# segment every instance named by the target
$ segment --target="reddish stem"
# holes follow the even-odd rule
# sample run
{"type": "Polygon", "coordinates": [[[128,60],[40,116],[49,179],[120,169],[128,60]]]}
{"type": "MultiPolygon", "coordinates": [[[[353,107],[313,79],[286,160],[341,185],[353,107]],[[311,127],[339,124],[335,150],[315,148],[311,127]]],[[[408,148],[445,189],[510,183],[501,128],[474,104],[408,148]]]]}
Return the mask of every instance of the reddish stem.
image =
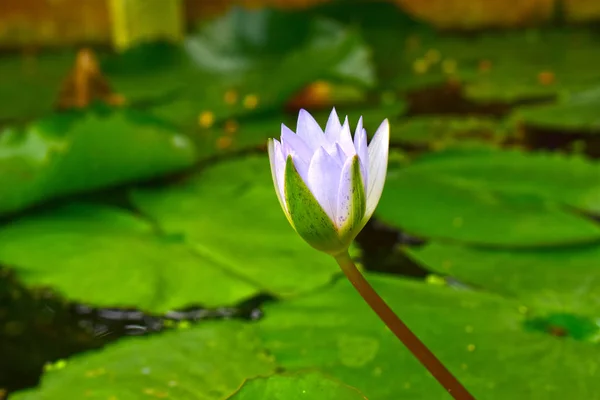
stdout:
{"type": "Polygon", "coordinates": [[[347,252],[346,252],[335,257],[343,272],[358,292],[373,310],[387,326],[446,390],[455,400],[474,400],[474,398],[467,390],[412,331],[408,328],[372,287],[356,267],[354,263],[347,252]]]}

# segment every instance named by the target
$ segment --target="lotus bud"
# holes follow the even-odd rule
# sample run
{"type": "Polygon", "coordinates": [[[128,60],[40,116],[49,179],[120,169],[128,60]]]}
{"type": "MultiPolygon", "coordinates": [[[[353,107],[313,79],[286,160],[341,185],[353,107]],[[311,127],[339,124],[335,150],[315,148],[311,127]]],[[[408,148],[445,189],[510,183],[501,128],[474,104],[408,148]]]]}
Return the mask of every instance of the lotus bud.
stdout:
{"type": "Polygon", "coordinates": [[[389,145],[389,122],[384,120],[367,147],[367,135],[360,117],[353,139],[347,117],[342,125],[334,108],[324,131],[307,111],[300,110],[295,133],[282,124],[280,141],[270,138],[268,145],[270,163],[276,193],[282,208],[289,222],[299,235],[314,248],[335,256],[347,251],[351,243],[373,214],[381,196],[386,176],[389,145]]]}

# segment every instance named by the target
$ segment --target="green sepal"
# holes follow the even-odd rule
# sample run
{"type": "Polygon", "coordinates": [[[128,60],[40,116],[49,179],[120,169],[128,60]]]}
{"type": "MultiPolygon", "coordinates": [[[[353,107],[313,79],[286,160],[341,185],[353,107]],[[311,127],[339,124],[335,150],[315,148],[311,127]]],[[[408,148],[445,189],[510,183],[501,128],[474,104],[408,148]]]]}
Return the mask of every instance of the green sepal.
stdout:
{"type": "Polygon", "coordinates": [[[315,249],[332,254],[337,254],[347,249],[350,243],[344,245],[339,239],[337,230],[333,222],[317,201],[297,171],[293,163],[292,156],[287,157],[285,169],[285,178],[284,187],[285,199],[293,226],[300,236],[315,249]]]}
{"type": "Polygon", "coordinates": [[[348,242],[352,241],[364,226],[363,222],[366,211],[366,193],[361,173],[359,157],[355,155],[352,160],[351,169],[351,195],[350,211],[347,219],[339,229],[339,236],[343,242],[348,242]]]}

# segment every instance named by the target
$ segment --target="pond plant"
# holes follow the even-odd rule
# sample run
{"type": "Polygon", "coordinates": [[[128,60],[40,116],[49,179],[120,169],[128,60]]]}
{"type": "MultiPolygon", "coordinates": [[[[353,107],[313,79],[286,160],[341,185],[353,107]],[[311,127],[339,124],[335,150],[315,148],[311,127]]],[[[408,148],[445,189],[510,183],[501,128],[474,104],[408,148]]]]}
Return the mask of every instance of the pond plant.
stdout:
{"type": "Polygon", "coordinates": [[[350,257],[348,250],[352,242],[371,217],[382,194],[387,171],[389,144],[389,123],[387,119],[383,121],[367,147],[367,134],[360,117],[353,140],[347,116],[342,125],[334,107],[324,130],[306,110],[300,110],[295,133],[282,124],[280,141],[271,138],[268,143],[269,159],[276,193],[282,208],[289,222],[299,235],[314,248],[333,256],[348,279],[377,315],[452,396],[458,400],[474,399],[466,389],[409,328],[402,321],[378,294],[360,272],[350,257]]]}

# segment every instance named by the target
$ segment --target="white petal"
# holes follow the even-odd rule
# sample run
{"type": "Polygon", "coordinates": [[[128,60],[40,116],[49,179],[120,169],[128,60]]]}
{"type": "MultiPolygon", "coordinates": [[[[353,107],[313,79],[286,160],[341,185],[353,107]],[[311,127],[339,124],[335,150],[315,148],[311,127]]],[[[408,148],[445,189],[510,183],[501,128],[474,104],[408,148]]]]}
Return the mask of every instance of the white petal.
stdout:
{"type": "Polygon", "coordinates": [[[300,175],[305,183],[308,185],[308,176],[307,176],[309,164],[312,157],[306,159],[300,156],[296,151],[290,144],[289,142],[282,142],[281,145],[283,159],[286,160],[291,155],[295,166],[297,171],[300,175]]]}
{"type": "Polygon", "coordinates": [[[368,152],[366,132],[363,126],[362,121],[362,117],[360,117],[354,138],[354,145],[360,161],[361,172],[363,180],[364,187],[367,188],[368,186],[368,167],[369,163],[368,158],[368,152]]]}
{"type": "Polygon", "coordinates": [[[325,130],[325,135],[327,140],[331,145],[339,140],[340,132],[342,128],[340,121],[335,108],[333,108],[328,120],[325,130]]]}
{"type": "Polygon", "coordinates": [[[307,163],[309,163],[313,155],[313,153],[304,141],[304,140],[297,135],[282,123],[281,130],[281,142],[284,146],[287,145],[292,149],[296,155],[307,163]]]}
{"type": "Polygon", "coordinates": [[[301,109],[298,117],[296,134],[301,137],[313,153],[320,147],[325,144],[325,135],[321,128],[313,117],[305,109],[301,109]]]}
{"type": "Polygon", "coordinates": [[[340,168],[345,164],[347,158],[348,158],[340,146],[339,143],[335,143],[331,150],[329,152],[330,156],[334,159],[340,168]]]}
{"type": "Polygon", "coordinates": [[[338,187],[340,180],[341,168],[335,160],[321,147],[316,152],[310,164],[308,171],[309,188],[321,206],[333,222],[335,222],[335,214],[337,206],[338,187]]]}
{"type": "MultiPolygon", "coordinates": [[[[357,156],[356,155],[347,159],[341,171],[337,200],[336,219],[336,224],[337,228],[343,231],[342,234],[350,233],[360,224],[364,218],[364,213],[366,209],[364,188],[360,187],[361,193],[356,191],[358,188],[354,181],[355,161],[357,156]]],[[[355,179],[361,179],[357,175],[355,179]]]]}
{"type": "Polygon", "coordinates": [[[368,162],[369,160],[368,173],[367,201],[365,217],[367,219],[371,217],[380,199],[383,189],[386,177],[388,160],[389,144],[389,123],[386,118],[382,123],[376,132],[368,147],[368,162]]]}
{"type": "Polygon", "coordinates": [[[289,216],[286,203],[285,204],[284,189],[284,178],[285,160],[283,156],[280,143],[274,139],[270,139],[268,142],[268,153],[270,162],[273,181],[276,193],[281,206],[289,220],[289,216]]]}
{"type": "Polygon", "coordinates": [[[340,132],[339,143],[346,156],[350,157],[357,153],[356,152],[352,139],[348,120],[347,116],[340,132]]]}
{"type": "Polygon", "coordinates": [[[358,154],[359,135],[362,134],[363,130],[363,120],[362,116],[361,116],[358,121],[354,136],[354,145],[357,152],[358,154]]]}

